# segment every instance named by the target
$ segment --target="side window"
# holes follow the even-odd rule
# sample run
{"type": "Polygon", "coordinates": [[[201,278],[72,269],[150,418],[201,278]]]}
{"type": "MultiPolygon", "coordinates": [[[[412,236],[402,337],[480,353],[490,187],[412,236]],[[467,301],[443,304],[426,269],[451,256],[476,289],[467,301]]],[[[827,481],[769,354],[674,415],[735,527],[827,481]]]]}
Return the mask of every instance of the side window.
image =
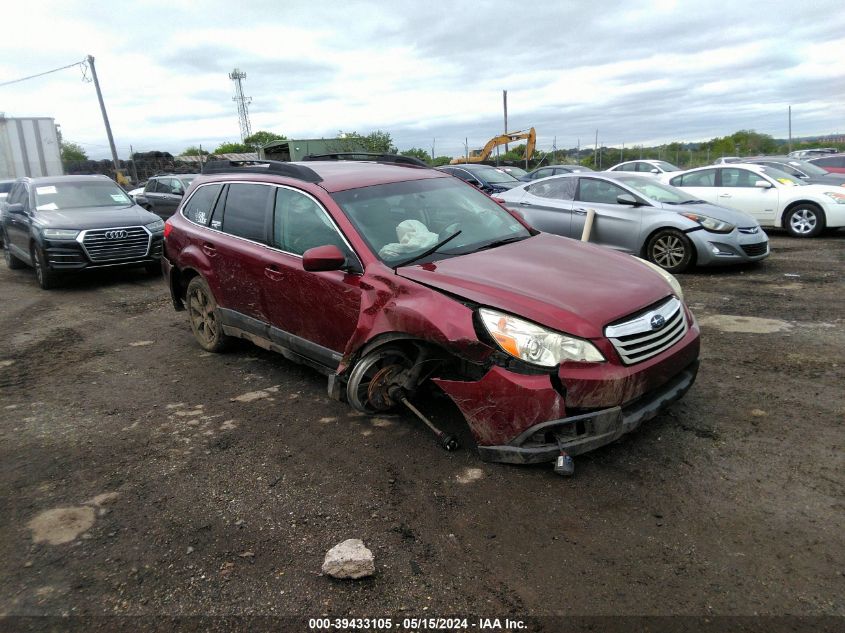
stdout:
{"type": "Polygon", "coordinates": [[[186,204],[183,210],[183,215],[190,220],[199,224],[207,225],[212,213],[213,207],[219,193],[222,188],[222,184],[214,184],[199,187],[186,204]]]}
{"type": "Polygon", "coordinates": [[[832,156],[834,157],[826,157],[812,160],[813,164],[823,168],[830,167],[845,167],[845,157],[832,156]]]}
{"type": "Polygon", "coordinates": [[[730,168],[721,170],[721,187],[732,187],[753,188],[756,181],[762,179],[758,174],[745,169],[730,168]]]}
{"type": "Polygon", "coordinates": [[[21,183],[16,183],[6,199],[7,204],[23,203],[25,210],[28,206],[25,193],[26,193],[25,186],[21,183]]]}
{"type": "Polygon", "coordinates": [[[628,192],[621,188],[608,182],[604,181],[587,178],[581,178],[579,184],[578,201],[606,204],[617,204],[617,196],[628,192]]]}
{"type": "Polygon", "coordinates": [[[268,185],[252,184],[230,184],[228,190],[222,222],[222,230],[227,233],[247,239],[263,243],[267,242],[266,233],[272,188],[268,185]]]}
{"type": "Polygon", "coordinates": [[[636,172],[638,169],[638,163],[628,163],[620,166],[615,171],[636,172]]]}
{"type": "Polygon", "coordinates": [[[294,190],[283,188],[276,189],[273,231],[273,245],[286,252],[301,255],[310,248],[327,245],[334,245],[348,255],[350,251],[323,208],[311,198],[294,190]]]}
{"type": "Polygon", "coordinates": [[[547,177],[553,175],[554,170],[549,168],[543,168],[538,170],[532,178],[533,179],[538,179],[547,177]]]}
{"type": "Polygon", "coordinates": [[[156,188],[157,179],[153,178],[149,179],[145,186],[144,191],[146,193],[151,193],[155,192],[156,188]]]}
{"type": "Polygon", "coordinates": [[[670,179],[670,183],[674,186],[703,187],[711,187],[715,186],[715,178],[716,170],[710,169],[686,174],[670,179]]]}
{"type": "Polygon", "coordinates": [[[464,170],[460,169],[454,169],[453,175],[467,182],[477,181],[477,179],[468,172],[464,170]]]}
{"type": "Polygon", "coordinates": [[[577,182],[576,178],[558,178],[553,180],[532,184],[526,189],[532,194],[539,197],[563,200],[573,200],[577,182]]]}
{"type": "Polygon", "coordinates": [[[652,173],[652,170],[656,168],[648,163],[640,162],[636,164],[636,171],[643,173],[652,173]]]}
{"type": "Polygon", "coordinates": [[[184,194],[184,188],[181,181],[177,179],[173,178],[171,179],[167,179],[167,182],[169,189],[168,193],[179,195],[184,194]]]}

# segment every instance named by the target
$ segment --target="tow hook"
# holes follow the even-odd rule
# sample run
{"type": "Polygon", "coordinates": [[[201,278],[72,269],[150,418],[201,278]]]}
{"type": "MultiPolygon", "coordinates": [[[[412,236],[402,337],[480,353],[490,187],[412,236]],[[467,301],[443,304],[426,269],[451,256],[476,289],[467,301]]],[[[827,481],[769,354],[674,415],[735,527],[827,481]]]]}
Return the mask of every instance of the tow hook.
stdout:
{"type": "Polygon", "coordinates": [[[554,467],[554,472],[559,475],[568,477],[574,475],[575,467],[574,460],[563,448],[559,438],[558,441],[558,445],[560,450],[560,454],[557,458],[554,467]]]}
{"type": "Polygon", "coordinates": [[[435,434],[441,447],[450,452],[458,450],[460,446],[456,438],[440,429],[432,422],[408,400],[402,388],[397,385],[390,386],[389,393],[391,399],[402,403],[421,420],[425,423],[428,428],[435,434]]]}

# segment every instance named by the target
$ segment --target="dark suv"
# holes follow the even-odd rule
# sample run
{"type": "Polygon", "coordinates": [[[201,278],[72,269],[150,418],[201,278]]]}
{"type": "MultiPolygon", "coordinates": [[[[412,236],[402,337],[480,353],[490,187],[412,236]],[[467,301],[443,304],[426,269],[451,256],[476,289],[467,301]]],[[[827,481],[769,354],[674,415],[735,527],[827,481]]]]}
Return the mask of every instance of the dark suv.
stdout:
{"type": "Polygon", "coordinates": [[[59,283],[63,274],[84,269],[112,266],[143,266],[151,273],[160,273],[160,260],[164,221],[136,205],[118,185],[105,175],[23,178],[16,181],[6,200],[2,217],[5,261],[10,269],[34,266],[39,284],[44,289],[52,288],[59,283]]]}
{"type": "Polygon", "coordinates": [[[482,164],[459,164],[439,167],[438,170],[458,178],[489,194],[505,191],[521,184],[521,181],[502,169],[482,164]]]}
{"type": "Polygon", "coordinates": [[[167,219],[175,212],[191,182],[196,178],[198,174],[168,174],[155,176],[149,179],[144,188],[144,192],[136,197],[137,204],[154,213],[163,219],[167,219]]]}
{"type": "MultiPolygon", "coordinates": [[[[609,443],[680,398],[694,382],[698,365],[699,331],[675,279],[652,264],[596,246],[536,231],[477,189],[431,168],[380,162],[319,161],[296,163],[210,164],[209,175],[195,179],[179,211],[166,222],[163,266],[176,310],[186,310],[195,338],[206,351],[221,351],[232,337],[243,338],[329,375],[329,394],[370,415],[404,405],[431,424],[412,402],[430,380],[446,393],[463,413],[484,460],[520,463],[551,461],[565,451],[572,455],[609,443]]],[[[447,449],[455,445],[439,434],[447,449]]]]}

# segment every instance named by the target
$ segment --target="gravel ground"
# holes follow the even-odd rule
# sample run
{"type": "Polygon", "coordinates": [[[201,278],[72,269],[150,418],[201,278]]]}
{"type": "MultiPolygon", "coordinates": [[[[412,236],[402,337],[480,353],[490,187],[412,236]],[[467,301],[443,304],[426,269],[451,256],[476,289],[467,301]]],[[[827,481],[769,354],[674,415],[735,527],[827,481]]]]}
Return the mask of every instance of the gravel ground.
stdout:
{"type": "MultiPolygon", "coordinates": [[[[773,255],[761,265],[680,275],[689,303],[702,324],[703,356],[698,381],[686,398],[627,438],[576,460],[578,474],[570,480],[553,475],[551,467],[517,467],[482,463],[470,447],[453,454],[440,450],[422,424],[407,415],[368,418],[327,397],[325,377],[245,343],[226,355],[205,354],[194,342],[184,313],[173,312],[163,283],[138,271],[104,271],[73,279],[62,290],[40,291],[31,270],[0,270],[0,496],[0,615],[106,614],[359,616],[498,615],[845,615],[845,530],[843,431],[845,415],[845,231],[814,240],[797,240],[773,234],[773,255]],[[361,538],[376,556],[376,575],[364,581],[336,581],[319,573],[325,551],[346,538],[361,538]]],[[[444,397],[434,394],[418,403],[433,419],[467,437],[457,411],[444,397]]]]}

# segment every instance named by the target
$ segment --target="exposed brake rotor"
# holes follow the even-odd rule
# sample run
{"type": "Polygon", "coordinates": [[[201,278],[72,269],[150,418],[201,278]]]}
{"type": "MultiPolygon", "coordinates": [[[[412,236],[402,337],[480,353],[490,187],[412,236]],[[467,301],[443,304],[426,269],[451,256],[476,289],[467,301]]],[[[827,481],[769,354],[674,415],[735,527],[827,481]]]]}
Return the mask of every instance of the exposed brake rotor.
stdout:
{"type": "Polygon", "coordinates": [[[384,367],[378,370],[371,378],[368,388],[367,396],[369,405],[377,410],[387,410],[393,407],[397,404],[390,396],[390,386],[397,384],[397,379],[405,369],[402,365],[396,364],[392,364],[384,367]]]}

